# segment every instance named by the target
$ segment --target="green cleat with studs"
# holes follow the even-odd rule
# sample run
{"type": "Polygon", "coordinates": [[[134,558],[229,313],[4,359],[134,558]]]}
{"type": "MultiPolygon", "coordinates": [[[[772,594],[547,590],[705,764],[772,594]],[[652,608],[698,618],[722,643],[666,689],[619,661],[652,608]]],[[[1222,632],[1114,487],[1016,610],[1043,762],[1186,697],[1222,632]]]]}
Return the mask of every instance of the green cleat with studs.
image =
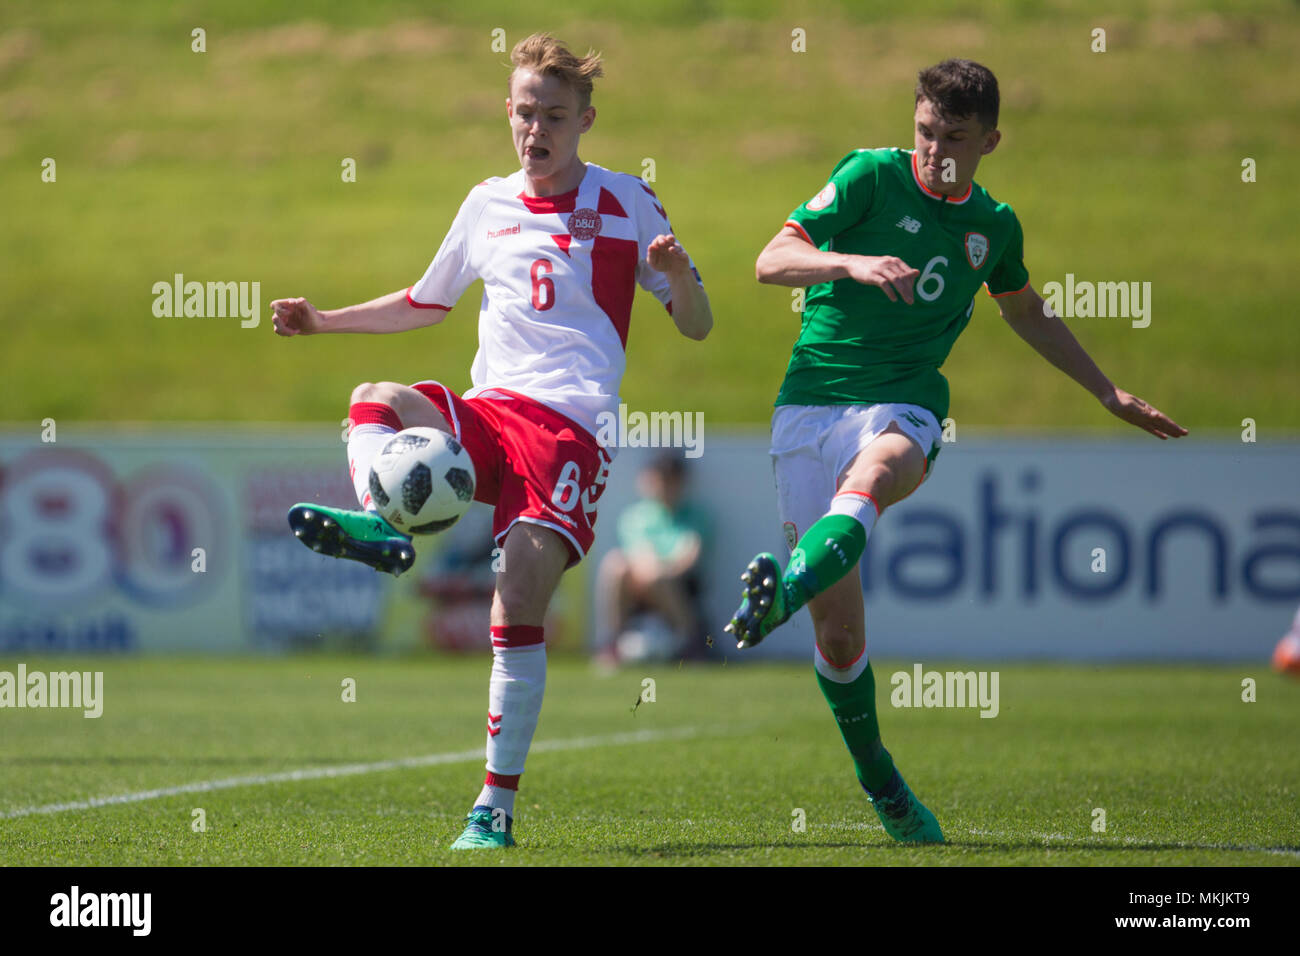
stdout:
{"type": "Polygon", "coordinates": [[[741,649],[755,646],[775,628],[786,621],[791,615],[781,568],[774,555],[762,552],[752,560],[740,578],[745,587],[740,606],[724,630],[737,638],[737,647],[741,649]]]}
{"type": "Polygon", "coordinates": [[[480,849],[501,849],[516,846],[512,833],[512,818],[503,812],[484,805],[476,805],[467,816],[465,829],[461,835],[451,846],[451,850],[480,849]]]}
{"type": "Polygon", "coordinates": [[[304,503],[293,505],[288,514],[288,522],[295,535],[309,548],[322,554],[359,561],[379,571],[398,576],[411,568],[416,555],[409,537],[397,531],[375,512],[349,510],[304,503]]]}
{"type": "Polygon", "coordinates": [[[918,800],[896,769],[890,780],[883,788],[882,792],[874,793],[861,784],[888,835],[898,842],[911,843],[944,843],[945,839],[935,815],[918,800]]]}

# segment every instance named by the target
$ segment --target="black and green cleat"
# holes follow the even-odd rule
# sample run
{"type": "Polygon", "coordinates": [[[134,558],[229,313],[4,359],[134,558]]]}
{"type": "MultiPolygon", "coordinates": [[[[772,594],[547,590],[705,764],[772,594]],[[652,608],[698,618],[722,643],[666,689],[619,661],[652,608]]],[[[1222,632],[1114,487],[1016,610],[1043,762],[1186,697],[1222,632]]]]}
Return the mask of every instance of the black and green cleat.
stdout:
{"type": "Polygon", "coordinates": [[[898,842],[913,843],[944,843],[945,839],[935,815],[917,799],[896,769],[893,776],[880,792],[874,793],[861,784],[888,835],[898,842]]]}
{"type": "Polygon", "coordinates": [[[295,535],[309,548],[325,555],[359,561],[379,571],[398,576],[411,568],[416,556],[410,538],[397,531],[375,512],[349,510],[299,502],[288,511],[288,522],[295,535]]]}
{"type": "Polygon", "coordinates": [[[752,560],[740,579],[745,585],[740,606],[724,630],[736,637],[739,650],[755,646],[774,629],[790,617],[781,568],[774,555],[762,552],[752,560]]]}

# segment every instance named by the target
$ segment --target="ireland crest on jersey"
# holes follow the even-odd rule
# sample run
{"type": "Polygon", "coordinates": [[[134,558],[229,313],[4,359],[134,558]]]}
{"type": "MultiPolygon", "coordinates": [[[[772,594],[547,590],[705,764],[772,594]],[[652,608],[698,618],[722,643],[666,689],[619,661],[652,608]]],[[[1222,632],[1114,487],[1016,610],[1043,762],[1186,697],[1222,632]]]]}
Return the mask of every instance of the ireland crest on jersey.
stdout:
{"type": "Polygon", "coordinates": [[[972,267],[977,270],[982,266],[987,256],[989,245],[987,238],[980,233],[968,232],[965,238],[965,250],[969,261],[972,267]]]}

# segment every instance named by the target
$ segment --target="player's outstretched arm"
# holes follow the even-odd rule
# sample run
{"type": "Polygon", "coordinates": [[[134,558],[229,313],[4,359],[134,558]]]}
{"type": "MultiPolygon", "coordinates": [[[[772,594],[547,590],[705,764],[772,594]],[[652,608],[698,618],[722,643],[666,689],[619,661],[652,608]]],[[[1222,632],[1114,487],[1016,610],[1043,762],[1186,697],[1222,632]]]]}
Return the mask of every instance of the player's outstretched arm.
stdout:
{"type": "Polygon", "coordinates": [[[756,277],[759,282],[794,287],[801,287],[848,278],[860,283],[880,287],[892,303],[900,297],[908,304],[913,304],[913,284],[920,273],[899,258],[890,256],[861,256],[823,251],[814,246],[793,226],[786,225],[768,244],[760,254],[756,263],[756,277]]]}
{"type": "Polygon", "coordinates": [[[1094,395],[1106,408],[1118,417],[1162,439],[1187,435],[1187,430],[1141,399],[1116,387],[1102,372],[1066,326],[1031,286],[1027,286],[1022,292],[997,298],[1002,317],[1020,337],[1057,368],[1064,372],[1094,395]]]}
{"type": "Polygon", "coordinates": [[[647,263],[654,269],[665,274],[668,278],[671,291],[672,317],[676,326],[683,335],[696,340],[704,340],[713,327],[713,318],[708,297],[691,267],[689,256],[673,234],[658,235],[647,247],[647,263]]]}
{"type": "Polygon", "coordinates": [[[419,308],[410,304],[405,289],[359,304],[335,310],[320,311],[304,298],[290,298],[274,300],[271,304],[273,312],[273,326],[276,333],[283,336],[304,335],[333,332],[372,333],[376,334],[400,332],[435,324],[446,315],[446,311],[439,308],[419,308]]]}

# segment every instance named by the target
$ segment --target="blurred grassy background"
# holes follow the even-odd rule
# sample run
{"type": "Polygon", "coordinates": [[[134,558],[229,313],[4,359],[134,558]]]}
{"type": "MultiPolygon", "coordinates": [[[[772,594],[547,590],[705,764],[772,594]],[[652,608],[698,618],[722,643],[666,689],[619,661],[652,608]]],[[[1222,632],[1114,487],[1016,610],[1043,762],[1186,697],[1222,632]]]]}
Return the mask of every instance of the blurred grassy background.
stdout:
{"type": "MultiPolygon", "coordinates": [[[[359,380],[436,378],[463,390],[477,337],[478,284],[442,325],[397,339],[352,336],[280,341],[271,331],[265,302],[299,294],[328,309],[406,287],[421,275],[470,185],[517,169],[503,113],[508,55],[491,51],[492,29],[504,28],[508,46],[538,28],[604,52],[608,76],[596,86],[597,123],[580,150],[583,159],[637,174],[647,156],[657,163],[656,188],[706,280],[718,325],[705,344],[682,339],[649,296],[638,296],[623,396],[634,407],[703,410],[711,423],[765,423],[798,326],[787,290],[756,284],[752,261],[792,208],[817,191],[840,156],[856,146],[909,145],[915,70],[952,54],[990,65],[1003,87],[1002,146],[980,166],[979,182],[1016,209],[1025,227],[1027,264],[1036,287],[1065,277],[1153,282],[1153,323],[1136,330],[1124,319],[1075,319],[1071,325],[1110,376],[1194,429],[1233,429],[1252,416],[1263,430],[1300,428],[1295,382],[1299,336],[1289,294],[1299,253],[1294,157],[1300,145],[1300,18],[1295,2],[1158,2],[1112,5],[1104,15],[1091,2],[938,2],[919,8],[872,2],[552,3],[525,15],[503,0],[481,0],[467,7],[432,3],[86,2],[0,6],[0,298],[5,330],[0,421],[308,421],[336,427],[359,380]],[[261,282],[262,326],[243,330],[236,319],[155,319],[151,286],[180,272],[190,279],[261,282]],[[1241,183],[1242,158],[1258,161],[1258,183],[1241,183]],[[340,181],[342,158],[357,159],[357,183],[340,181]],[[1107,53],[1089,51],[1094,27],[1107,30],[1107,53]],[[57,183],[40,181],[42,158],[57,160],[57,183]],[[808,53],[791,52],[792,29],[806,29],[808,53]],[[190,52],[193,28],[206,29],[207,53],[190,52]]],[[[1014,337],[985,295],[947,366],[956,420],[965,424],[1126,429],[1014,337]]]]}

